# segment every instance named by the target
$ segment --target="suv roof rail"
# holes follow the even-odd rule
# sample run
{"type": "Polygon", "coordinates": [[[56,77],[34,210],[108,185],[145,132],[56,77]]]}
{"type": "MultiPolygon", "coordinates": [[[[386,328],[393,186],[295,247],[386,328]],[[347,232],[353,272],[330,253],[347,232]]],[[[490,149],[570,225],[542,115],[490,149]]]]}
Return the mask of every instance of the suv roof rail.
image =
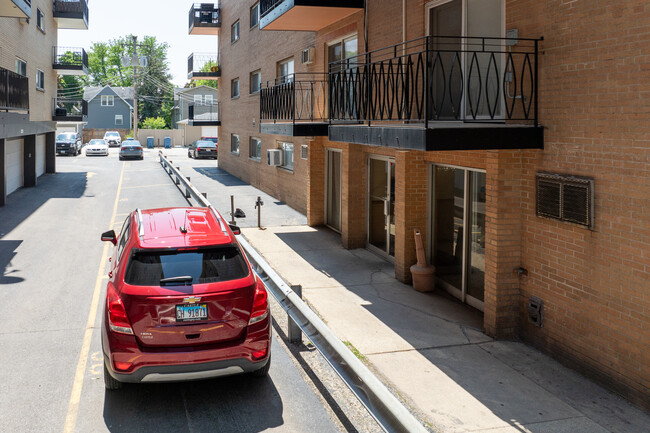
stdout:
{"type": "Polygon", "coordinates": [[[140,208],[136,208],[136,219],[138,226],[138,236],[142,238],[144,235],[144,230],[142,216],[140,208]]]}
{"type": "Polygon", "coordinates": [[[228,232],[224,223],[223,218],[216,210],[212,205],[208,207],[212,212],[219,223],[221,228],[222,232],[227,235],[229,233],[228,232]]]}

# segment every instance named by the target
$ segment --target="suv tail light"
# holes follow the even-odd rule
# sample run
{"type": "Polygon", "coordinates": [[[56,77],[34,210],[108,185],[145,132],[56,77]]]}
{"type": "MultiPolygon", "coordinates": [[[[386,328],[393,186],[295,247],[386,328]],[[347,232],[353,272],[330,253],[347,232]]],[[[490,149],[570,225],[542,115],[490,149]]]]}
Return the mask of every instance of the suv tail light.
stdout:
{"type": "Polygon", "coordinates": [[[197,147],[196,151],[201,151],[201,148],[199,147],[197,147]]]}
{"type": "Polygon", "coordinates": [[[122,146],[120,150],[126,150],[127,149],[124,145],[123,148],[122,146]]]}
{"type": "Polygon", "coordinates": [[[253,306],[250,319],[248,324],[251,325],[260,322],[268,317],[268,297],[267,292],[263,283],[258,279],[253,304],[253,306]]]}
{"type": "Polygon", "coordinates": [[[133,335],[134,334],[129,321],[122,301],[112,285],[109,285],[107,289],[107,307],[109,324],[110,330],[117,333],[133,335]]]}

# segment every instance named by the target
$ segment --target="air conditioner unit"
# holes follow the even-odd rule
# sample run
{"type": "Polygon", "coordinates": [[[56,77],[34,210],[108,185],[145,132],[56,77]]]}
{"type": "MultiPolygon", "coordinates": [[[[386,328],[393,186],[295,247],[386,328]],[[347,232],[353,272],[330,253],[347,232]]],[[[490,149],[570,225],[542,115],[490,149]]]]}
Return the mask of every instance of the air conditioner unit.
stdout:
{"type": "Polygon", "coordinates": [[[282,164],[282,151],[279,149],[270,149],[268,150],[267,151],[267,157],[268,165],[273,166],[281,166],[282,164]]]}
{"type": "Polygon", "coordinates": [[[303,50],[302,53],[301,60],[302,64],[312,64],[314,60],[314,54],[315,50],[313,46],[303,50]]]}

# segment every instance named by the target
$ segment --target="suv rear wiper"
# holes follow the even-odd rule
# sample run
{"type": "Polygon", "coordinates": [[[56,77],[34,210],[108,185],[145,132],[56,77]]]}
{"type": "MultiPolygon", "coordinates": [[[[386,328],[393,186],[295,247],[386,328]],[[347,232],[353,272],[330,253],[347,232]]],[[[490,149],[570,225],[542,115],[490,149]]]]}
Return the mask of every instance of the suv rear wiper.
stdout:
{"type": "Polygon", "coordinates": [[[160,282],[161,285],[170,284],[180,284],[187,285],[187,283],[192,283],[193,279],[191,276],[175,276],[177,277],[172,277],[161,279],[160,282]]]}

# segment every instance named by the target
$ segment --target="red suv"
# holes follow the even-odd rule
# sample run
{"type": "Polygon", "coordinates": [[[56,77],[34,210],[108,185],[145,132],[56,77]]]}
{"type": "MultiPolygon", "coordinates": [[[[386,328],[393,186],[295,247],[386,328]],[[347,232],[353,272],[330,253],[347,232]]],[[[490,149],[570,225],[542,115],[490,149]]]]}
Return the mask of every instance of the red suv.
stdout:
{"type": "Polygon", "coordinates": [[[123,224],[119,237],[111,230],[102,234],[102,240],[112,242],[115,246],[111,259],[102,329],[102,345],[104,356],[104,381],[107,389],[119,389],[123,382],[164,382],[202,379],[247,372],[264,377],[270,368],[270,316],[265,286],[252,270],[234,235],[239,233],[237,226],[230,226],[214,208],[166,208],[133,211],[123,224]]]}

